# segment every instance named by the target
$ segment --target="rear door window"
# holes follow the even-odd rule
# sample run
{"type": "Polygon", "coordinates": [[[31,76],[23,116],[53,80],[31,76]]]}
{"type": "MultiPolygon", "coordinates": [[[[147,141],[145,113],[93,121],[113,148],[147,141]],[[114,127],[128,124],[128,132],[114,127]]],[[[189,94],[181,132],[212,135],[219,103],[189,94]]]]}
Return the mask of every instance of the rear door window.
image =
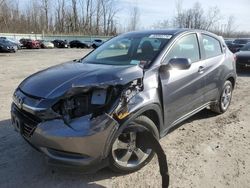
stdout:
{"type": "Polygon", "coordinates": [[[196,62],[200,60],[200,54],[198,42],[197,35],[195,34],[191,34],[187,35],[178,40],[171,49],[168,54],[167,57],[166,61],[168,61],[174,58],[186,58],[191,60],[191,62],[196,62]]]}
{"type": "Polygon", "coordinates": [[[216,39],[213,37],[203,34],[202,35],[202,43],[205,53],[206,58],[210,58],[218,56],[222,54],[222,50],[221,46],[220,41],[216,39]]]}

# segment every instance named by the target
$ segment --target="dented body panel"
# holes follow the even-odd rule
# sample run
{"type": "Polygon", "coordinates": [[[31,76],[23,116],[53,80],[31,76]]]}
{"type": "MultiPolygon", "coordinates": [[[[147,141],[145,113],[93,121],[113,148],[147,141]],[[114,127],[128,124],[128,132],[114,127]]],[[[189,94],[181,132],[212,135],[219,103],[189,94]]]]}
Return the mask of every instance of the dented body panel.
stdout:
{"type": "Polygon", "coordinates": [[[47,154],[51,158],[61,161],[67,160],[76,164],[88,165],[99,160],[100,161],[106,157],[104,152],[107,144],[110,140],[112,135],[118,128],[119,124],[112,118],[106,114],[104,114],[93,119],[90,119],[90,116],[87,116],[76,119],[70,123],[71,128],[64,124],[62,120],[58,119],[50,121],[45,122],[38,125],[33,135],[28,141],[35,145],[42,151],[47,149],[47,154]],[[56,150],[67,151],[68,155],[63,156],[63,154],[57,156],[56,152],[53,152],[53,148],[56,148],[56,150]],[[72,155],[72,158],[68,157],[70,153],[76,154],[74,158],[72,155]],[[95,147],[91,147],[94,143],[95,147]]]}
{"type": "Polygon", "coordinates": [[[23,92],[29,94],[30,92],[34,96],[48,99],[52,99],[63,96],[64,94],[68,93],[75,88],[81,88],[102,87],[112,85],[124,85],[133,80],[143,77],[143,71],[140,67],[136,66],[120,66],[88,64],[72,62],[67,63],[55,66],[39,72],[27,78],[21,83],[19,87],[23,92]]]}

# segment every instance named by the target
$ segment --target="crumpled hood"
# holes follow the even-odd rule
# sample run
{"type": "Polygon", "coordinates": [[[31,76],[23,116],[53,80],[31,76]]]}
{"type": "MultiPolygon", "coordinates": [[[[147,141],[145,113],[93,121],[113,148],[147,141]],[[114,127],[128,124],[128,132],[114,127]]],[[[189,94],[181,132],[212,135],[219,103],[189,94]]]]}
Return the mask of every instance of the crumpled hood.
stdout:
{"type": "Polygon", "coordinates": [[[55,98],[61,96],[69,90],[70,88],[79,86],[83,87],[103,85],[124,85],[136,79],[143,77],[143,70],[138,66],[115,66],[111,65],[89,64],[83,63],[69,62],[52,67],[36,73],[30,76],[23,81],[19,86],[22,91],[30,95],[45,98],[55,98]]]}

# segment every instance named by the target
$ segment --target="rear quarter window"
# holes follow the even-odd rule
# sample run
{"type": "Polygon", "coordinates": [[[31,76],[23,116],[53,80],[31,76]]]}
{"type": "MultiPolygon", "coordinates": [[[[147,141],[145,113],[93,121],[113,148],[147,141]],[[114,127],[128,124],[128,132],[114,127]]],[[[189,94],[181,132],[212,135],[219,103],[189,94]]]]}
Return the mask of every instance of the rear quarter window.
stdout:
{"type": "Polygon", "coordinates": [[[218,56],[222,54],[222,50],[221,46],[220,41],[213,37],[203,34],[202,35],[202,44],[204,48],[206,58],[210,58],[218,56]]]}

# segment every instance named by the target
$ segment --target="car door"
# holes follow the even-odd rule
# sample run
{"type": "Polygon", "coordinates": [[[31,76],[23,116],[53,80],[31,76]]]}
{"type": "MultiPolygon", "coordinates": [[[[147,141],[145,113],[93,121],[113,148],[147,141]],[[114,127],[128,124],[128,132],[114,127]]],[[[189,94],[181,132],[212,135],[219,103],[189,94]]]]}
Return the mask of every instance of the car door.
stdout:
{"type": "Polygon", "coordinates": [[[164,113],[165,124],[166,128],[172,125],[176,124],[186,117],[194,110],[200,107],[204,102],[204,90],[205,80],[203,76],[204,70],[203,71],[204,61],[201,60],[200,51],[197,34],[193,32],[192,34],[188,34],[176,40],[176,41],[168,52],[164,62],[168,62],[171,58],[186,58],[191,59],[192,63],[190,68],[185,70],[166,69],[160,70],[160,76],[162,88],[162,93],[164,113]]]}
{"type": "Polygon", "coordinates": [[[222,82],[219,80],[221,79],[221,75],[223,75],[223,72],[227,70],[222,66],[222,65],[226,58],[222,48],[221,42],[219,40],[212,36],[205,34],[201,34],[201,47],[204,53],[205,62],[204,66],[206,74],[205,75],[206,84],[205,85],[205,93],[204,98],[205,102],[208,102],[213,101],[217,99],[219,94],[219,90],[220,86],[217,84],[222,82]]]}

